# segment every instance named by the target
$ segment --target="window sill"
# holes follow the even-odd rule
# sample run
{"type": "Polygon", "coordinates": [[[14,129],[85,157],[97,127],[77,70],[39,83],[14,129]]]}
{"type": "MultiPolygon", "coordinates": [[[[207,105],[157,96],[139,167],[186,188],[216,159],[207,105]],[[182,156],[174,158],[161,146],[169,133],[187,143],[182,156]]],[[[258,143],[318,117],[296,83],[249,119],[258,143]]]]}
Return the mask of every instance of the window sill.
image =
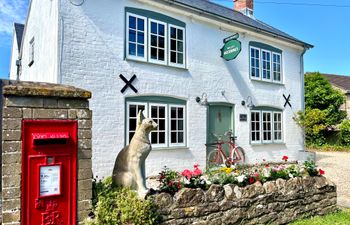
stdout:
{"type": "Polygon", "coordinates": [[[284,142],[273,142],[269,143],[250,143],[251,146],[261,146],[276,145],[286,145],[286,143],[284,142]]]}
{"type": "Polygon", "coordinates": [[[147,64],[159,66],[164,67],[172,68],[181,70],[188,71],[188,70],[187,66],[179,66],[164,64],[153,62],[147,61],[131,58],[125,58],[125,61],[129,61],[142,63],[147,64]]]}
{"type": "Polygon", "coordinates": [[[161,147],[157,148],[155,147],[153,148],[152,146],[152,152],[153,150],[158,151],[164,151],[164,150],[168,151],[171,150],[169,151],[180,150],[189,150],[189,148],[185,146],[180,146],[176,147],[177,146],[173,147],[161,147]]]}
{"type": "Polygon", "coordinates": [[[281,82],[274,82],[263,80],[256,79],[252,78],[250,78],[251,81],[261,83],[269,84],[276,85],[285,86],[285,84],[281,82]]]}

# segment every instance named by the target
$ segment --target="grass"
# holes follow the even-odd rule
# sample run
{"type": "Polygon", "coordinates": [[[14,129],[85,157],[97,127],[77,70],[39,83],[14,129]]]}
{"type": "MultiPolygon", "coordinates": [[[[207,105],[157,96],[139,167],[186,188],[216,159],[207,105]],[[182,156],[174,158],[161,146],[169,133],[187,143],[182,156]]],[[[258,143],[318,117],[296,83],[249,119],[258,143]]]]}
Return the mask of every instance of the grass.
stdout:
{"type": "Polygon", "coordinates": [[[306,219],[299,220],[292,223],[290,224],[293,225],[350,225],[350,211],[349,209],[347,210],[339,211],[339,212],[323,216],[318,216],[306,219]]]}
{"type": "Polygon", "coordinates": [[[330,145],[325,145],[323,146],[307,146],[307,150],[309,151],[313,151],[330,152],[349,152],[350,154],[350,146],[346,146],[330,145]]]}

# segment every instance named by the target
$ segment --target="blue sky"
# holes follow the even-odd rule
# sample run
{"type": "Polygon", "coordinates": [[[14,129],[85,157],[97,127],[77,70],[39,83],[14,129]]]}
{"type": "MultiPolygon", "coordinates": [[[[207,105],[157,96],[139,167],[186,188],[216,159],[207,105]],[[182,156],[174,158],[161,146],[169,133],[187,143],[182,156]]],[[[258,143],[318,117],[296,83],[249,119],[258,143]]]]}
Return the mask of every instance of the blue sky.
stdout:
{"type": "MultiPolygon", "coordinates": [[[[329,73],[346,75],[350,75],[350,58],[348,52],[350,52],[350,46],[349,42],[350,30],[348,24],[350,20],[350,0],[334,0],[330,1],[324,0],[255,0],[255,5],[254,14],[256,18],[289,34],[308,43],[315,45],[315,48],[308,51],[305,57],[305,71],[319,71],[325,73],[329,73]],[[337,5],[332,7],[296,5],[292,5],[298,3],[329,5],[337,5]]],[[[0,77],[4,78],[8,78],[8,72],[12,38],[12,25],[13,21],[24,22],[25,19],[28,0],[0,0],[0,77]]],[[[233,8],[233,0],[212,0],[215,2],[233,8]]]]}

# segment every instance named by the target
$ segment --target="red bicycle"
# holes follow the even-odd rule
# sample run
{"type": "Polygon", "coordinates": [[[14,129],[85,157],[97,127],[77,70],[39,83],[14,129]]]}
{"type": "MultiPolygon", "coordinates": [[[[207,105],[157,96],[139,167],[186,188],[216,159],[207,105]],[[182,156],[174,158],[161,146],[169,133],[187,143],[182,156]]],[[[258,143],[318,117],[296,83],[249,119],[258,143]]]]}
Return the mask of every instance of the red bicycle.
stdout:
{"type": "Polygon", "coordinates": [[[232,135],[232,131],[227,131],[224,135],[220,135],[212,134],[217,138],[217,142],[213,143],[209,143],[208,145],[218,147],[208,153],[208,159],[207,163],[208,167],[216,166],[221,165],[226,165],[227,167],[231,167],[232,165],[239,164],[244,164],[245,162],[245,154],[243,148],[236,146],[235,143],[236,137],[232,135]],[[222,145],[228,145],[229,147],[229,154],[226,153],[222,145]],[[229,140],[227,141],[223,140],[223,136],[226,136],[229,140]]]}

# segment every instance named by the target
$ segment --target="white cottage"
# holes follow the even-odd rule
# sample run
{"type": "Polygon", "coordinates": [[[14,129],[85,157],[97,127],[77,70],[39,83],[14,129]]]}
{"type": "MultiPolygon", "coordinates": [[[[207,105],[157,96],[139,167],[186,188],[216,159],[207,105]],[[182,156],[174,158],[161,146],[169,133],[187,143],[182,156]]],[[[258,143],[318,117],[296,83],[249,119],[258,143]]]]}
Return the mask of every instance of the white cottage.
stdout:
{"type": "Polygon", "coordinates": [[[21,64],[19,73],[13,72],[17,66],[11,65],[11,79],[52,82],[72,85],[92,91],[91,107],[93,111],[93,175],[104,176],[110,175],[118,152],[128,143],[133,134],[136,125],[136,112],[142,109],[159,124],[159,129],[151,134],[153,149],[146,163],[148,175],[156,174],[165,166],[179,170],[191,167],[195,163],[205,166],[208,149],[205,144],[214,140],[212,133],[220,134],[232,128],[237,139],[237,144],[245,150],[247,161],[253,163],[263,160],[280,161],[283,155],[288,155],[291,160],[298,160],[303,155],[304,145],[303,133],[293,119],[295,112],[304,109],[303,64],[303,54],[312,46],[264,23],[253,17],[253,0],[237,0],[234,11],[206,0],[31,0],[19,56],[21,64]],[[229,37],[234,43],[224,45],[224,39],[229,37]]]}

